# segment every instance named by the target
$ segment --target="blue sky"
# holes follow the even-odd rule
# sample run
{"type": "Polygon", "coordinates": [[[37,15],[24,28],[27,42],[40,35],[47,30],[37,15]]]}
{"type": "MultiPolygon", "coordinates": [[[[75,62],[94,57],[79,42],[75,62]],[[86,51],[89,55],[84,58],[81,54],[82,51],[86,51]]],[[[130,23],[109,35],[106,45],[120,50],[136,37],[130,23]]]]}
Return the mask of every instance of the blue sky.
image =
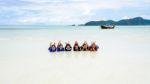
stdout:
{"type": "Polygon", "coordinates": [[[130,18],[140,16],[147,19],[150,19],[150,0],[0,0],[0,24],[37,24],[56,25],[63,25],[76,24],[80,24],[93,20],[109,20],[107,19],[117,20],[130,18]]]}

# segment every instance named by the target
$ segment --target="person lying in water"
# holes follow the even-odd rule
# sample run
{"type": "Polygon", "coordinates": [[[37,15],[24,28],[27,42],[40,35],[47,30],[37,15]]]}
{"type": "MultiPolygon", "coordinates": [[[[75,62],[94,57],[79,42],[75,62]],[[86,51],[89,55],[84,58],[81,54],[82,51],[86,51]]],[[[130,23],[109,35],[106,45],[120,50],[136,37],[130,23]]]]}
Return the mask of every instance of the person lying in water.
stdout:
{"type": "Polygon", "coordinates": [[[70,42],[66,43],[65,50],[66,51],[71,51],[72,49],[71,45],[68,43],[70,42]]]}
{"type": "Polygon", "coordinates": [[[89,47],[86,41],[85,41],[81,47],[81,50],[84,51],[88,51],[89,49],[89,47]]]}
{"type": "Polygon", "coordinates": [[[64,51],[64,48],[61,42],[59,40],[57,47],[57,51],[64,51]]]}
{"type": "Polygon", "coordinates": [[[97,51],[99,47],[97,46],[95,42],[93,42],[89,48],[90,51],[97,51]]]}
{"type": "Polygon", "coordinates": [[[73,48],[74,51],[80,51],[81,49],[77,41],[76,40],[73,48]]]}
{"type": "Polygon", "coordinates": [[[49,51],[51,52],[55,52],[56,50],[55,42],[54,44],[50,43],[49,51]]]}

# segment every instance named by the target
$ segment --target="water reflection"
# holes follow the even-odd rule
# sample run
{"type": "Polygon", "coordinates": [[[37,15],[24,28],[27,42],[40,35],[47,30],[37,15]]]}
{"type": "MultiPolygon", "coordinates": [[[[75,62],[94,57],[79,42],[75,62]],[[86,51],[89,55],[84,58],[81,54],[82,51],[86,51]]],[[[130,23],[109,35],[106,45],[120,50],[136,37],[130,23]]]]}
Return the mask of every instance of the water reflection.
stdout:
{"type": "Polygon", "coordinates": [[[95,58],[100,55],[99,54],[98,52],[83,51],[78,51],[80,52],[76,51],[78,52],[71,51],[73,52],[56,52],[50,53],[51,58],[52,57],[61,58],[77,58],[75,59],[82,58],[95,58]]]}

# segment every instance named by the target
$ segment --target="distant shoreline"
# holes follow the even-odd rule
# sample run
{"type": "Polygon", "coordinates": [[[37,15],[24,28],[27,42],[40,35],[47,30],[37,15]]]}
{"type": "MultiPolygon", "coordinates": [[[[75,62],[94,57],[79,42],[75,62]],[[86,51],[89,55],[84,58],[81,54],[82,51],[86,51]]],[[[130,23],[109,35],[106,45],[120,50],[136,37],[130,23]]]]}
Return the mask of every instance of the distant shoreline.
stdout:
{"type": "Polygon", "coordinates": [[[105,25],[116,25],[123,26],[121,25],[126,26],[131,26],[144,25],[150,25],[150,20],[146,19],[144,19],[141,17],[134,17],[136,18],[124,19],[117,21],[109,20],[103,21],[105,20],[95,21],[90,21],[84,24],[79,24],[79,26],[92,26],[105,25]]]}

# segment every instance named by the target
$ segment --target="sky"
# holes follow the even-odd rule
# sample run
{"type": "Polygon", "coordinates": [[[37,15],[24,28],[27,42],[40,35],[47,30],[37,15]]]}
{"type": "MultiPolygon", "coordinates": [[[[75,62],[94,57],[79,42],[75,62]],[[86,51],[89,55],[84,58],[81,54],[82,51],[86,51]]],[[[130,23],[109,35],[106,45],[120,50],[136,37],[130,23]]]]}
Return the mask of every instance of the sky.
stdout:
{"type": "Polygon", "coordinates": [[[0,0],[0,24],[4,24],[2,25],[9,24],[19,24],[17,25],[24,24],[29,24],[29,25],[33,24],[56,25],[63,25],[78,24],[82,24],[89,21],[108,20],[113,20],[117,21],[121,19],[126,19],[136,17],[142,17],[146,19],[150,19],[150,0],[0,0]]]}

